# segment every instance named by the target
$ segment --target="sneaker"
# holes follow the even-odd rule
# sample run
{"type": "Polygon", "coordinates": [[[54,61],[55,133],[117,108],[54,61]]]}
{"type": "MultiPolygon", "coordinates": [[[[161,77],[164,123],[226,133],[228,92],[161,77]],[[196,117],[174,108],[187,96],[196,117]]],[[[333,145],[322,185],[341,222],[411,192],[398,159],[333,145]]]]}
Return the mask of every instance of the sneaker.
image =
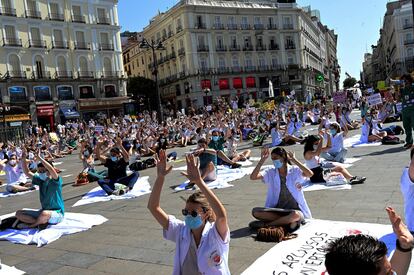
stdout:
{"type": "Polygon", "coordinates": [[[242,165],[237,163],[233,163],[235,164],[232,164],[231,169],[234,169],[242,167],[242,165]]]}
{"type": "Polygon", "coordinates": [[[114,191],[113,190],[112,195],[119,196],[123,195],[125,193],[124,190],[120,189],[114,191]]]}
{"type": "Polygon", "coordinates": [[[350,184],[352,185],[361,184],[365,182],[366,178],[367,177],[354,177],[350,179],[350,184]]]}
{"type": "Polygon", "coordinates": [[[262,228],[266,226],[266,225],[264,221],[256,220],[251,222],[250,222],[248,226],[249,226],[249,228],[254,230],[262,228]]]}
{"type": "Polygon", "coordinates": [[[413,145],[413,144],[406,143],[403,147],[406,149],[410,149],[413,145]]]}

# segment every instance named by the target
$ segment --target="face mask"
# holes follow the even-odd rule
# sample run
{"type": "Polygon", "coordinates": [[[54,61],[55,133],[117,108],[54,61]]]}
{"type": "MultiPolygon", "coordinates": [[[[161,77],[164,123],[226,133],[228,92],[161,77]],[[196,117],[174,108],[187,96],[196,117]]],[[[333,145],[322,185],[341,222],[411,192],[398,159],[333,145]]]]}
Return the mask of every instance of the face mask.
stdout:
{"type": "Polygon", "coordinates": [[[195,216],[197,217],[193,217],[190,215],[186,215],[185,220],[185,225],[189,228],[193,230],[199,228],[203,223],[200,215],[195,216]]]}
{"type": "Polygon", "coordinates": [[[43,181],[46,181],[48,177],[47,174],[48,173],[38,173],[38,177],[43,181]]]}
{"type": "Polygon", "coordinates": [[[336,135],[337,131],[334,129],[330,129],[331,136],[332,134],[333,136],[336,135]]]}
{"type": "Polygon", "coordinates": [[[160,139],[160,142],[163,143],[165,142],[165,139],[160,139]]]}
{"type": "Polygon", "coordinates": [[[284,163],[280,160],[274,160],[273,163],[275,168],[278,169],[282,168],[283,164],[284,163]]]}
{"type": "Polygon", "coordinates": [[[117,162],[118,160],[119,159],[115,156],[111,156],[111,160],[114,162],[117,162]]]}
{"type": "Polygon", "coordinates": [[[213,136],[212,139],[215,143],[216,142],[219,140],[219,136],[213,136]]]}
{"type": "Polygon", "coordinates": [[[16,160],[11,160],[8,162],[10,164],[8,165],[15,166],[17,162],[16,160]]]}

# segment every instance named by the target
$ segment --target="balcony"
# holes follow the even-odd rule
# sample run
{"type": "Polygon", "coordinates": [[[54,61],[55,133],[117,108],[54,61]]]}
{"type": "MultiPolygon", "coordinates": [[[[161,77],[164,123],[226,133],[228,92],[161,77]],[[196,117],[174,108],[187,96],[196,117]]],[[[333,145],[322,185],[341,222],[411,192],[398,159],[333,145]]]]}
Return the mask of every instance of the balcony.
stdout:
{"type": "Polygon", "coordinates": [[[404,45],[409,45],[414,44],[414,39],[407,39],[404,41],[404,45]]]}
{"type": "Polygon", "coordinates": [[[183,31],[183,30],[182,26],[178,26],[176,29],[176,33],[178,33],[182,31],[183,31]]]}
{"type": "Polygon", "coordinates": [[[204,23],[196,23],[195,25],[195,29],[206,29],[206,24],[204,23]]]}
{"type": "Polygon", "coordinates": [[[243,72],[243,68],[239,66],[235,66],[231,67],[231,72],[234,73],[239,73],[243,72]]]}
{"type": "Polygon", "coordinates": [[[257,68],[258,71],[261,72],[270,71],[270,67],[265,65],[259,65],[257,68]]]}
{"type": "Polygon", "coordinates": [[[3,47],[6,46],[18,47],[22,47],[22,40],[17,38],[3,38],[3,47]]]}
{"type": "Polygon", "coordinates": [[[218,45],[220,46],[216,46],[216,52],[226,52],[227,51],[227,47],[222,45],[218,45]]]}
{"type": "Polygon", "coordinates": [[[182,79],[186,77],[186,73],[187,72],[183,71],[179,73],[179,78],[182,79]]]}
{"type": "Polygon", "coordinates": [[[38,72],[33,72],[32,74],[32,78],[36,79],[37,80],[51,79],[51,75],[49,71],[47,72],[42,71],[38,72]]]}
{"type": "Polygon", "coordinates": [[[198,45],[197,50],[199,52],[209,52],[209,47],[206,45],[198,45]]]}
{"type": "Polygon", "coordinates": [[[52,49],[69,49],[70,47],[69,48],[69,43],[66,41],[52,41],[52,49]]]}
{"type": "Polygon", "coordinates": [[[46,43],[44,40],[37,40],[29,39],[29,48],[47,48],[46,43]]]}
{"type": "Polygon", "coordinates": [[[18,16],[16,14],[16,9],[4,7],[0,7],[0,15],[8,16],[12,16],[14,17],[18,16]]]}
{"type": "Polygon", "coordinates": [[[408,29],[413,28],[413,23],[407,23],[403,25],[403,29],[408,29]]]}
{"type": "Polygon", "coordinates": [[[213,26],[214,29],[219,30],[224,30],[225,29],[224,24],[219,23],[215,23],[213,26]]]}
{"type": "Polygon", "coordinates": [[[246,45],[243,47],[243,51],[254,51],[254,47],[251,45],[246,45]]]}
{"type": "Polygon", "coordinates": [[[241,24],[241,30],[250,30],[251,28],[250,24],[241,24]]]}
{"type": "Polygon", "coordinates": [[[270,44],[269,46],[269,50],[273,51],[278,50],[279,50],[279,45],[275,44],[270,44]]]}
{"type": "Polygon", "coordinates": [[[55,13],[49,13],[49,20],[57,21],[61,21],[63,22],[65,20],[64,15],[65,14],[55,13]]]}
{"type": "Polygon", "coordinates": [[[245,66],[244,69],[245,72],[253,72],[257,71],[257,67],[255,66],[245,66]]]}
{"type": "Polygon", "coordinates": [[[38,19],[42,19],[41,16],[40,12],[36,10],[26,10],[25,13],[25,17],[28,18],[38,19]]]}
{"type": "Polygon", "coordinates": [[[118,71],[104,71],[102,75],[103,78],[119,78],[119,74],[120,75],[118,71]]]}
{"type": "Polygon", "coordinates": [[[85,17],[82,15],[72,15],[72,22],[77,23],[86,23],[85,17]]]}
{"type": "Polygon", "coordinates": [[[169,31],[168,34],[168,38],[170,38],[174,35],[173,31],[169,31]]]}
{"type": "Polygon", "coordinates": [[[293,44],[286,44],[285,47],[286,50],[295,50],[296,48],[297,47],[293,44]]]}
{"type": "Polygon", "coordinates": [[[106,17],[98,17],[97,20],[97,24],[102,25],[111,25],[111,21],[110,18],[106,17]]]}
{"type": "Polygon", "coordinates": [[[264,45],[256,45],[256,51],[266,51],[267,49],[268,48],[264,45]]]}
{"type": "Polygon", "coordinates": [[[229,48],[230,51],[240,51],[241,49],[242,48],[238,45],[231,45],[229,48]]]}
{"type": "Polygon", "coordinates": [[[55,77],[58,79],[71,79],[73,78],[73,74],[72,71],[56,71],[55,77]]]}
{"type": "Polygon", "coordinates": [[[185,55],[185,48],[182,48],[178,49],[178,55],[181,56],[185,55]]]}
{"type": "Polygon", "coordinates": [[[114,51],[114,45],[111,43],[100,43],[99,46],[100,51],[114,51]]]}
{"type": "Polygon", "coordinates": [[[73,43],[75,44],[75,50],[90,50],[90,44],[85,42],[77,42],[73,43]]]}
{"type": "Polygon", "coordinates": [[[94,72],[92,71],[78,71],[78,78],[81,79],[85,79],[94,78],[94,72]]]}
{"type": "Polygon", "coordinates": [[[237,30],[238,29],[238,25],[236,24],[228,24],[227,27],[229,30],[237,30]]]}
{"type": "Polygon", "coordinates": [[[277,30],[278,29],[276,24],[268,24],[267,27],[268,30],[277,30]]]}
{"type": "Polygon", "coordinates": [[[7,70],[6,75],[8,78],[17,79],[25,79],[27,78],[26,73],[25,71],[8,71],[7,70]]]}
{"type": "Polygon", "coordinates": [[[199,74],[202,75],[209,75],[214,73],[214,70],[211,68],[200,68],[198,71],[199,74]]]}
{"type": "Polygon", "coordinates": [[[230,68],[226,67],[220,67],[217,69],[217,73],[220,74],[226,74],[230,73],[230,68]]]}
{"type": "Polygon", "coordinates": [[[283,24],[283,29],[286,30],[293,30],[294,28],[293,24],[283,24]]]}
{"type": "Polygon", "coordinates": [[[264,30],[265,29],[264,24],[254,24],[254,29],[257,30],[264,30]]]}

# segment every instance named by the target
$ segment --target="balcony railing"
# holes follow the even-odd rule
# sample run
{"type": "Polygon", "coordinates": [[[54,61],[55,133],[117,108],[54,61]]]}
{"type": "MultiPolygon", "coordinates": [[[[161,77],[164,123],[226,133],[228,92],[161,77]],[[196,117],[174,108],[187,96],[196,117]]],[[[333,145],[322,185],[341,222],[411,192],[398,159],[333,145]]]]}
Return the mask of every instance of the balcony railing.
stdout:
{"type": "Polygon", "coordinates": [[[406,23],[403,25],[403,29],[408,29],[413,28],[413,23],[406,23]]]}
{"type": "Polygon", "coordinates": [[[22,40],[17,38],[3,38],[3,46],[9,46],[18,47],[22,47],[22,40]]]}
{"type": "Polygon", "coordinates": [[[82,15],[72,15],[72,22],[79,23],[86,23],[85,17],[82,15]]]}
{"type": "Polygon", "coordinates": [[[293,30],[294,29],[293,24],[283,24],[283,29],[286,30],[293,30]]]}
{"type": "Polygon", "coordinates": [[[185,55],[185,48],[182,48],[178,49],[178,55],[180,56],[185,55]]]}
{"type": "Polygon", "coordinates": [[[268,24],[267,26],[268,30],[277,30],[277,25],[275,24],[268,24]]]}
{"type": "Polygon", "coordinates": [[[99,45],[99,49],[102,51],[114,51],[114,45],[111,43],[107,44],[109,43],[100,43],[99,45]]]}
{"type": "Polygon", "coordinates": [[[404,41],[404,45],[409,45],[414,44],[414,39],[407,39],[404,41]]]}
{"type": "Polygon", "coordinates": [[[296,46],[293,44],[286,44],[285,47],[286,50],[292,50],[296,49],[296,46]]]}
{"type": "Polygon", "coordinates": [[[110,25],[111,23],[111,22],[110,18],[106,17],[98,17],[97,20],[97,24],[106,25],[110,25]]]}
{"type": "Polygon", "coordinates": [[[174,35],[173,31],[169,31],[168,34],[168,38],[172,37],[174,35]]]}
{"type": "Polygon", "coordinates": [[[29,48],[47,48],[46,43],[46,41],[42,40],[35,40],[29,39],[29,48]]]}
{"type": "Polygon", "coordinates": [[[230,51],[240,51],[241,49],[242,48],[238,45],[231,45],[229,48],[230,51]]]}
{"type": "Polygon", "coordinates": [[[72,71],[57,71],[55,75],[56,78],[59,79],[66,79],[73,78],[73,74],[72,71]]]}
{"type": "Polygon", "coordinates": [[[243,30],[247,30],[251,29],[251,28],[250,24],[241,24],[241,29],[243,30]]]}
{"type": "Polygon", "coordinates": [[[243,47],[243,51],[254,51],[254,47],[251,45],[246,45],[243,47]]]}
{"type": "Polygon", "coordinates": [[[279,45],[275,44],[270,44],[269,46],[269,50],[279,50],[279,45]]]}
{"type": "Polygon", "coordinates": [[[225,74],[230,73],[230,68],[226,67],[221,67],[217,68],[217,73],[220,74],[225,74]]]}
{"type": "Polygon", "coordinates": [[[39,80],[46,79],[51,79],[51,75],[49,71],[45,72],[45,71],[36,72],[38,71],[34,72],[33,71],[32,78],[39,80]]]}
{"type": "Polygon", "coordinates": [[[25,13],[25,17],[28,18],[41,19],[41,15],[39,11],[35,10],[26,10],[25,13]]]}
{"type": "Polygon", "coordinates": [[[237,30],[238,29],[238,25],[236,24],[228,24],[227,27],[229,30],[237,30]]]}
{"type": "Polygon", "coordinates": [[[117,71],[104,71],[102,75],[105,78],[118,78],[119,76],[119,72],[117,71]]]}
{"type": "Polygon", "coordinates": [[[69,49],[69,43],[66,41],[52,41],[52,48],[55,49],[69,49]]]}
{"type": "Polygon", "coordinates": [[[209,52],[209,47],[206,45],[198,45],[197,50],[199,52],[209,52]]]}
{"type": "Polygon", "coordinates": [[[243,72],[243,68],[239,66],[235,66],[231,67],[231,72],[234,73],[238,73],[243,72]]]}
{"type": "Polygon", "coordinates": [[[196,23],[195,25],[195,29],[206,29],[206,24],[204,23],[196,23]]]}
{"type": "Polygon", "coordinates": [[[176,29],[176,33],[178,33],[182,31],[183,31],[183,30],[182,26],[178,26],[176,29]]]}
{"type": "Polygon", "coordinates": [[[90,44],[85,42],[75,42],[75,49],[78,50],[90,50],[90,44]]]}
{"type": "Polygon", "coordinates": [[[214,73],[214,70],[211,68],[200,68],[198,71],[199,74],[202,75],[209,75],[214,73]]]}
{"type": "Polygon", "coordinates": [[[186,73],[187,72],[183,71],[179,73],[179,78],[181,78],[181,79],[186,77],[186,73]]]}
{"type": "Polygon", "coordinates": [[[254,29],[257,30],[264,30],[265,29],[264,24],[263,24],[259,23],[261,24],[254,24],[254,29]]]}
{"type": "Polygon", "coordinates": [[[64,14],[56,13],[49,13],[49,20],[58,21],[64,21],[65,17],[64,19],[64,14]]]}
{"type": "Polygon", "coordinates": [[[15,17],[17,16],[16,13],[16,9],[12,8],[2,7],[0,7],[0,15],[11,16],[15,17]]]}
{"type": "Polygon", "coordinates": [[[257,71],[257,67],[255,66],[245,66],[244,69],[245,72],[253,72],[257,71]]]}
{"type": "Polygon", "coordinates": [[[264,45],[256,45],[256,51],[266,51],[267,49],[268,48],[264,45]]]}
{"type": "Polygon", "coordinates": [[[92,71],[79,71],[78,74],[78,78],[83,79],[90,78],[94,78],[94,72],[92,71]]]}
{"type": "Polygon", "coordinates": [[[220,46],[216,46],[216,51],[219,52],[223,52],[227,51],[227,47],[222,45],[220,46]]]}
{"type": "Polygon", "coordinates": [[[224,24],[219,23],[215,23],[213,26],[214,29],[219,30],[224,30],[225,29],[224,24]]]}
{"type": "Polygon", "coordinates": [[[26,73],[25,71],[8,71],[6,72],[6,76],[8,76],[10,78],[26,79],[27,78],[26,73]]]}

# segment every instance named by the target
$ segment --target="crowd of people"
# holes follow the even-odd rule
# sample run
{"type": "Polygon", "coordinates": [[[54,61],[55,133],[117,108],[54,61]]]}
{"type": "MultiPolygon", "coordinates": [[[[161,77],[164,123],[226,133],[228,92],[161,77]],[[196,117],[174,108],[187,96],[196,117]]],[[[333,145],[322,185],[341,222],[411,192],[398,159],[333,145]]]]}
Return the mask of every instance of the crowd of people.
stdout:
{"type": "MultiPolygon", "coordinates": [[[[256,207],[251,211],[255,220],[248,225],[265,237],[265,241],[276,239],[275,235],[287,235],[294,232],[312,216],[300,183],[308,179],[312,183],[324,183],[331,177],[341,177],[348,184],[360,184],[366,182],[366,177],[354,175],[340,164],[346,161],[348,151],[343,143],[351,130],[360,131],[363,142],[383,141],[385,137],[397,134],[397,125],[383,126],[398,117],[395,101],[388,99],[383,104],[368,108],[367,97],[361,97],[355,102],[333,104],[328,101],[305,105],[292,100],[283,101],[272,108],[261,108],[248,104],[239,109],[236,98],[228,103],[219,99],[214,106],[184,114],[179,112],[159,123],[156,112],[144,112],[136,116],[113,117],[106,120],[74,121],[56,125],[56,132],[50,132],[40,127],[29,127],[25,140],[18,142],[6,142],[1,144],[0,169],[5,172],[7,184],[6,190],[11,193],[24,192],[39,189],[41,209],[37,211],[18,210],[12,226],[18,229],[38,227],[42,229],[49,225],[61,222],[65,212],[62,194],[62,178],[54,164],[69,154],[78,153],[82,166],[81,174],[86,175],[87,179],[74,185],[80,185],[95,181],[108,195],[121,196],[132,190],[140,175],[139,171],[156,166],[157,175],[148,203],[148,208],[163,229],[164,238],[175,242],[177,247],[174,265],[174,274],[192,274],[196,271],[205,274],[229,274],[228,259],[230,236],[226,209],[206,183],[217,180],[218,165],[226,165],[232,169],[241,168],[241,162],[249,160],[252,150],[239,150],[238,145],[244,140],[258,137],[271,138],[271,144],[262,149],[260,160],[250,176],[251,181],[261,180],[268,186],[265,207],[256,207]],[[178,159],[177,147],[197,146],[185,156],[187,171],[182,173],[190,182],[189,186],[200,189],[187,199],[183,210],[184,222],[166,213],[160,206],[160,194],[166,177],[173,168],[167,163],[178,159]],[[303,156],[297,157],[288,147],[296,144],[303,147],[303,156]],[[361,118],[357,121],[351,119],[351,113],[358,105],[361,111],[361,118]],[[306,125],[318,126],[316,135],[309,134],[306,125]],[[261,169],[270,156],[273,167],[261,169]],[[106,168],[98,172],[96,162],[106,168]]],[[[355,236],[340,238],[327,248],[326,265],[329,274],[389,274],[393,270],[400,274],[406,274],[413,246],[413,236],[393,209],[386,208],[397,238],[397,251],[389,262],[386,258],[386,246],[377,240],[367,236],[355,236]],[[358,261],[362,257],[367,257],[366,261],[358,261]],[[368,253],[363,250],[369,245],[368,253]]],[[[407,220],[410,230],[414,230],[412,222],[413,208],[414,162],[403,174],[402,181],[406,205],[407,220]]],[[[403,103],[402,115],[406,136],[405,148],[412,148],[412,120],[406,114],[411,114],[411,105],[404,105],[405,101],[410,103],[411,93],[406,92],[413,87],[406,76],[406,86],[401,88],[403,103]]]]}

